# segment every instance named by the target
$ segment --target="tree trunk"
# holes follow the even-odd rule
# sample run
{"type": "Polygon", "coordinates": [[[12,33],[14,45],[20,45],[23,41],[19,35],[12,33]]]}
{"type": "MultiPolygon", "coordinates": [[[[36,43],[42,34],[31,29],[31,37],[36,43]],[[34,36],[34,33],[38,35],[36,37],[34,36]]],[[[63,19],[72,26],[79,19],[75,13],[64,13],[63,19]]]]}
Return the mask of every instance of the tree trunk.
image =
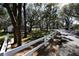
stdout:
{"type": "Polygon", "coordinates": [[[26,20],[26,7],[25,9],[26,6],[25,2],[23,7],[24,13],[23,12],[24,16],[24,38],[28,37],[27,36],[27,31],[26,20]]]}
{"type": "Polygon", "coordinates": [[[46,25],[46,30],[48,33],[48,28],[49,24],[48,26],[49,22],[50,21],[45,21],[47,22],[46,25]]]}
{"type": "Polygon", "coordinates": [[[14,43],[12,45],[16,44],[17,43],[17,39],[16,30],[15,27],[13,30],[14,34],[13,32],[14,36],[14,43]]]}
{"type": "MultiPolygon", "coordinates": [[[[17,19],[17,4],[15,3],[13,3],[13,10],[12,8],[15,19],[17,19]]],[[[16,32],[16,28],[13,29],[14,35],[14,41],[13,45],[17,43],[17,37],[16,32]]]]}
{"type": "Polygon", "coordinates": [[[8,3],[6,3],[3,5],[7,10],[11,19],[12,24],[15,29],[16,26],[16,20],[14,16],[10,7],[8,3]]]}
{"type": "Polygon", "coordinates": [[[18,23],[17,21],[18,25],[17,28],[18,26],[17,31],[17,40],[18,38],[17,42],[17,46],[20,46],[22,44],[21,41],[21,26],[22,14],[22,3],[18,3],[18,15],[17,19],[18,23]]]}
{"type": "Polygon", "coordinates": [[[29,34],[32,30],[32,24],[33,26],[32,22],[33,23],[32,19],[30,19],[30,23],[29,34]]]}
{"type": "MultiPolygon", "coordinates": [[[[14,47],[13,45],[17,42],[17,36],[16,35],[18,35],[16,34],[16,28],[17,28],[16,18],[15,18],[15,14],[16,12],[11,9],[8,3],[5,3],[3,6],[7,9],[8,12],[11,19],[12,25],[13,25],[13,30],[14,31],[13,34],[14,34],[14,43],[12,44],[12,47],[14,47]]],[[[14,6],[14,5],[13,5],[14,6]]],[[[13,8],[14,8],[14,7],[13,8]]]]}
{"type": "Polygon", "coordinates": [[[32,24],[30,24],[29,33],[32,31],[32,24]]]}
{"type": "Polygon", "coordinates": [[[68,17],[67,16],[65,20],[66,24],[66,28],[64,29],[69,30],[70,29],[69,25],[70,27],[70,22],[68,17]]]}

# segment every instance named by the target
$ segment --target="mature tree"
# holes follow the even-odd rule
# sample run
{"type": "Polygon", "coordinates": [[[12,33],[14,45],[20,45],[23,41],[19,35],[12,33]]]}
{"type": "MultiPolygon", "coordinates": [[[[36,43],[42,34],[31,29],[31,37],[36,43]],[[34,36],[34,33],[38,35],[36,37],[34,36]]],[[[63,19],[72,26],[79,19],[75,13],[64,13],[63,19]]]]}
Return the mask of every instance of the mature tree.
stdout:
{"type": "Polygon", "coordinates": [[[73,9],[72,11],[69,7],[69,5],[65,5],[63,8],[62,12],[63,14],[62,15],[64,22],[65,20],[66,28],[65,26],[66,30],[69,30],[72,23],[72,16],[71,16],[73,9]]]}
{"type": "Polygon", "coordinates": [[[42,7],[43,4],[39,3],[35,3],[34,5],[36,14],[34,22],[34,25],[37,25],[35,26],[40,28],[41,31],[42,29],[42,25],[41,27],[42,23],[42,9],[41,11],[42,7]]]}
{"type": "Polygon", "coordinates": [[[17,6],[18,10],[17,8],[18,12],[17,21],[18,25],[17,23],[18,26],[17,30],[18,28],[17,32],[18,30],[17,34],[18,35],[17,38],[18,36],[17,40],[18,39],[17,43],[19,47],[22,43],[21,42],[21,28],[22,16],[22,3],[18,3],[18,8],[17,6]]]}
{"type": "MultiPolygon", "coordinates": [[[[14,2],[12,10],[14,15],[15,19],[17,19],[17,4],[15,3],[14,2]]],[[[12,44],[16,44],[17,42],[17,36],[15,27],[13,28],[14,34],[14,43],[12,44]]]]}
{"type": "Polygon", "coordinates": [[[14,29],[14,35],[16,38],[15,40],[14,38],[15,44],[17,40],[17,46],[20,46],[21,44],[21,19],[22,19],[21,15],[22,11],[21,13],[22,5],[21,3],[16,4],[18,3],[14,4],[10,5],[11,4],[6,3],[2,5],[6,8],[11,19],[12,24],[14,29]],[[18,13],[17,14],[17,12],[18,12],[18,13]],[[15,35],[15,33],[16,33],[16,34],[15,35]]]}
{"type": "Polygon", "coordinates": [[[46,26],[47,32],[50,25],[51,28],[50,23],[52,22],[54,26],[55,22],[55,21],[57,17],[57,4],[48,3],[50,4],[46,4],[45,9],[46,7],[44,14],[44,15],[46,22],[46,26]]]}
{"type": "Polygon", "coordinates": [[[24,38],[28,37],[27,36],[27,27],[26,23],[27,25],[26,18],[26,4],[25,2],[23,6],[23,10],[24,22],[24,38]]]}
{"type": "Polygon", "coordinates": [[[79,18],[79,6],[78,8],[79,4],[77,3],[78,4],[72,3],[71,3],[67,5],[65,9],[68,11],[65,11],[65,12],[67,15],[79,18]],[[68,9],[66,9],[66,8],[67,8],[68,9]]]}
{"type": "Polygon", "coordinates": [[[27,11],[27,16],[28,20],[27,20],[29,24],[29,28],[30,26],[29,31],[30,33],[32,30],[32,28],[34,24],[34,20],[36,16],[36,12],[34,8],[34,5],[32,4],[28,4],[27,11]]]}
{"type": "Polygon", "coordinates": [[[11,22],[7,12],[5,9],[5,8],[2,7],[2,3],[0,6],[0,27],[2,30],[3,28],[5,33],[5,29],[11,24],[11,22]]]}

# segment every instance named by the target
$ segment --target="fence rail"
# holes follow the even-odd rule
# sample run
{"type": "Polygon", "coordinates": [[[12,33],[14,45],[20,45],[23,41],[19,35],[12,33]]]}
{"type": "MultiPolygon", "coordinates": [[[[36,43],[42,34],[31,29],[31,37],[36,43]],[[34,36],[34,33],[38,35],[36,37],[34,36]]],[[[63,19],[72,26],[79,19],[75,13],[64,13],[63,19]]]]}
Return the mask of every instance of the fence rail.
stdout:
{"type": "Polygon", "coordinates": [[[50,35],[47,39],[46,37],[47,40],[46,40],[41,44],[29,51],[24,55],[27,56],[32,56],[34,52],[40,48],[40,47],[45,46],[46,46],[48,41],[50,40],[50,35]]]}
{"type": "Polygon", "coordinates": [[[29,47],[34,44],[41,41],[43,41],[45,42],[41,44],[34,48],[28,52],[27,51],[26,55],[30,55],[34,53],[32,52],[34,52],[42,46],[47,44],[47,43],[49,39],[49,38],[53,37],[53,33],[50,34],[43,37],[30,42],[26,44],[23,44],[23,45],[13,49],[10,51],[5,52],[4,56],[12,56],[18,52],[24,49],[29,47]],[[31,53],[30,54],[30,52],[31,52],[31,53]]]}

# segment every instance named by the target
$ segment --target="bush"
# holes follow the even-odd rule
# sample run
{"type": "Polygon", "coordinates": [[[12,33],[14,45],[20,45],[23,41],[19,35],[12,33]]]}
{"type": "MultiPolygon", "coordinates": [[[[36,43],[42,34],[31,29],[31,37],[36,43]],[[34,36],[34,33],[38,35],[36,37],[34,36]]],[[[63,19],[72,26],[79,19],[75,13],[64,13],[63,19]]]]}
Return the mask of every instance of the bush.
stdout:
{"type": "Polygon", "coordinates": [[[42,37],[48,33],[46,31],[34,30],[33,32],[32,30],[31,36],[32,34],[31,40],[34,40],[42,37]]]}
{"type": "Polygon", "coordinates": [[[73,26],[75,30],[79,30],[79,24],[77,24],[73,26]]]}

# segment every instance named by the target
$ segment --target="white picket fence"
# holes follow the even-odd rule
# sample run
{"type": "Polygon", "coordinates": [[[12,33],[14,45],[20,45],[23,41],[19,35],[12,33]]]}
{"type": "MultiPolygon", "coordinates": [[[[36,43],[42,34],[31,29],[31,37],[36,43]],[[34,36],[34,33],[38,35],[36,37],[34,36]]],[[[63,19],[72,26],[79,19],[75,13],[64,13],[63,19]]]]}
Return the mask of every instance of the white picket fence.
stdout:
{"type": "MultiPolygon", "coordinates": [[[[18,52],[24,49],[29,47],[34,44],[38,42],[42,41],[44,42],[40,44],[36,47],[32,49],[26,53],[25,54],[26,56],[30,56],[31,55],[36,51],[43,46],[46,46],[48,41],[52,38],[53,38],[54,34],[54,32],[50,34],[43,37],[30,42],[26,44],[23,44],[23,45],[13,49],[9,51],[5,51],[5,49],[4,50],[4,51],[3,53],[1,48],[1,52],[0,55],[7,56],[12,56],[18,52]]],[[[6,46],[2,48],[8,48],[7,47],[7,44],[6,43],[3,44],[6,44],[6,46]]],[[[4,41],[7,41],[7,37],[6,40],[4,41]]]]}

